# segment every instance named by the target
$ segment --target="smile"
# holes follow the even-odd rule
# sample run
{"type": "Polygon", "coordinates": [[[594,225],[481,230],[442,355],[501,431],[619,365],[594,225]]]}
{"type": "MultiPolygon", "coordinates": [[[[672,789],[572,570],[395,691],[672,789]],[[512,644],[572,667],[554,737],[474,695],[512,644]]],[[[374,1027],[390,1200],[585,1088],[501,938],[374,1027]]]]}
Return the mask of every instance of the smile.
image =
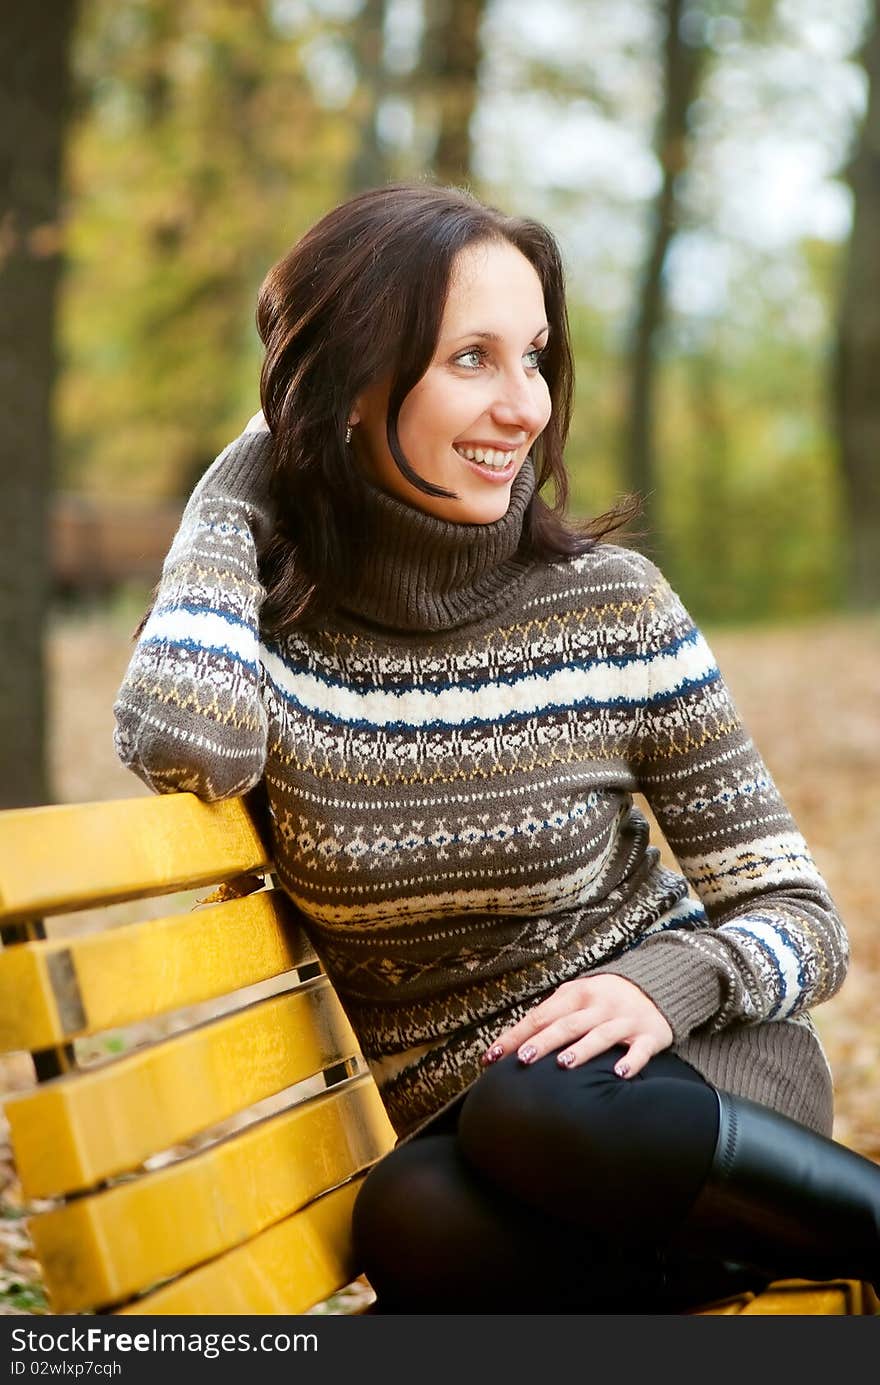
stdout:
{"type": "Polygon", "coordinates": [[[469,448],[454,445],[454,450],[464,459],[490,468],[497,471],[505,470],[514,462],[516,455],[516,449],[509,451],[502,451],[495,449],[469,448]]]}

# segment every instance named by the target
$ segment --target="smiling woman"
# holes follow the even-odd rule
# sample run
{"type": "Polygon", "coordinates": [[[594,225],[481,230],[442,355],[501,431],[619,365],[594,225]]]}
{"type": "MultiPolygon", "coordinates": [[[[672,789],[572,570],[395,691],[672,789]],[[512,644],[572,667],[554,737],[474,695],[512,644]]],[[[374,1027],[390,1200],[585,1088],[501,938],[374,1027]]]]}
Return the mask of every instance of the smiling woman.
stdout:
{"type": "Polygon", "coordinates": [[[218,799],[262,787],[270,813],[274,866],[345,1009],[400,1140],[365,1180],[354,1207],[356,1252],[386,1312],[557,1312],[674,1311],[777,1277],[880,1279],[880,1169],[832,1139],[832,1079],[810,1010],[840,989],[849,959],[846,932],[812,856],[739,716],[710,648],[660,571],[634,548],[607,539],[637,508],[632,499],[579,529],[564,517],[572,376],[561,255],[546,227],[487,207],[463,191],[420,184],[376,188],[327,213],[266,276],[259,298],[262,411],[206,472],[190,498],[115,704],[117,753],[152,789],[218,799]],[[681,870],[666,869],[633,795],[645,795],[681,870]],[[540,496],[551,479],[557,494],[552,509],[540,496]]]}
{"type": "Polygon", "coordinates": [[[427,496],[407,481],[396,465],[387,440],[388,385],[382,380],[360,395],[351,416],[356,454],[373,480],[390,493],[439,517],[465,523],[486,523],[499,519],[508,509],[513,481],[549,420],[552,408],[548,386],[540,371],[549,331],[541,281],[530,261],[507,241],[469,244],[458,255],[446,300],[434,357],[401,406],[398,424],[399,445],[421,477],[447,493],[427,496]]]}
{"type": "Polygon", "coordinates": [[[506,514],[515,490],[528,490],[523,546],[537,557],[571,556],[633,518],[639,502],[631,496],[579,529],[560,519],[569,491],[563,451],[570,420],[573,372],[560,251],[549,230],[531,219],[509,216],[456,189],[398,183],[362,194],[328,213],[268,272],[260,292],[256,321],[266,349],[261,384],[264,419],[274,438],[271,484],[274,524],[259,558],[267,592],[260,611],[263,631],[283,635],[290,625],[314,625],[336,608],[340,588],[353,593],[363,584],[381,517],[375,513],[375,489],[421,512],[460,525],[498,521],[506,514]],[[548,506],[539,493],[552,479],[557,506],[548,506]]]}

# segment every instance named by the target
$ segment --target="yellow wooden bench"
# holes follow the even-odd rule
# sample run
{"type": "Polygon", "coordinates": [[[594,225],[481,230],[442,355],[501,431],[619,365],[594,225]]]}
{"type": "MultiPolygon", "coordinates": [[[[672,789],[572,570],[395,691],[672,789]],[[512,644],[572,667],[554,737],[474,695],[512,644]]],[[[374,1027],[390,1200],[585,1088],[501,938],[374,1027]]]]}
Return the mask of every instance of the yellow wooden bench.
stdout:
{"type": "MultiPolygon", "coordinates": [[[[349,1243],[352,1200],[367,1170],[394,1143],[394,1135],[342,1009],[274,878],[258,809],[242,799],[207,805],[190,794],[0,812],[0,1051],[32,1054],[35,1085],[3,1102],[31,1233],[53,1313],[232,1315],[347,1311],[330,1297],[359,1279],[349,1243]],[[96,909],[171,895],[168,913],[138,921],[105,919],[96,909]]],[[[787,1280],[756,1296],[747,1294],[699,1309],[713,1314],[875,1314],[880,1304],[869,1287],[850,1281],[821,1285],[787,1280]]],[[[369,1285],[348,1298],[358,1312],[370,1301],[369,1285]]]]}

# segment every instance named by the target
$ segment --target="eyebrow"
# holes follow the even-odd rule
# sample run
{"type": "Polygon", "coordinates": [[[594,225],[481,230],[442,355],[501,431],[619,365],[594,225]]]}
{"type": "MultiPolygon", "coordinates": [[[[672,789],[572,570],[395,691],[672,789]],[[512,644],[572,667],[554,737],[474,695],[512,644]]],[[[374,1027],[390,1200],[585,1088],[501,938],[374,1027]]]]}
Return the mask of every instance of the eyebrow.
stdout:
{"type": "MultiPolygon", "coordinates": [[[[464,333],[451,339],[453,341],[463,340],[467,338],[475,338],[495,342],[502,340],[499,334],[489,331],[473,331],[464,333]]],[[[534,337],[538,336],[545,331],[549,331],[549,325],[546,323],[535,332],[534,337]]]]}

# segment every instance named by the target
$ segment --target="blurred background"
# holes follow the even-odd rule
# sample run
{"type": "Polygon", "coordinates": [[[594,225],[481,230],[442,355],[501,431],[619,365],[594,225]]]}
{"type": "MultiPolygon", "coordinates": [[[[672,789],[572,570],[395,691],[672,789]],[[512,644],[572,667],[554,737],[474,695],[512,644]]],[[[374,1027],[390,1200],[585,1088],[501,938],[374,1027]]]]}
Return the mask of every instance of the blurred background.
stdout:
{"type": "Polygon", "coordinates": [[[661,565],[707,633],[746,721],[836,896],[853,938],[853,965],[843,993],[815,1013],[836,1078],[838,1138],[880,1159],[880,936],[876,865],[880,793],[880,0],[354,0],[7,0],[0,44],[0,495],[5,522],[0,554],[0,807],[137,795],[148,791],[113,756],[111,704],[131,651],[130,633],[143,611],[188,493],[206,466],[259,406],[255,295],[266,269],[323,213],[355,190],[410,176],[463,185],[503,209],[544,219],[564,248],[577,370],[575,417],[568,453],[573,514],[597,513],[632,488],[646,497],[638,545],[661,565]]]}

